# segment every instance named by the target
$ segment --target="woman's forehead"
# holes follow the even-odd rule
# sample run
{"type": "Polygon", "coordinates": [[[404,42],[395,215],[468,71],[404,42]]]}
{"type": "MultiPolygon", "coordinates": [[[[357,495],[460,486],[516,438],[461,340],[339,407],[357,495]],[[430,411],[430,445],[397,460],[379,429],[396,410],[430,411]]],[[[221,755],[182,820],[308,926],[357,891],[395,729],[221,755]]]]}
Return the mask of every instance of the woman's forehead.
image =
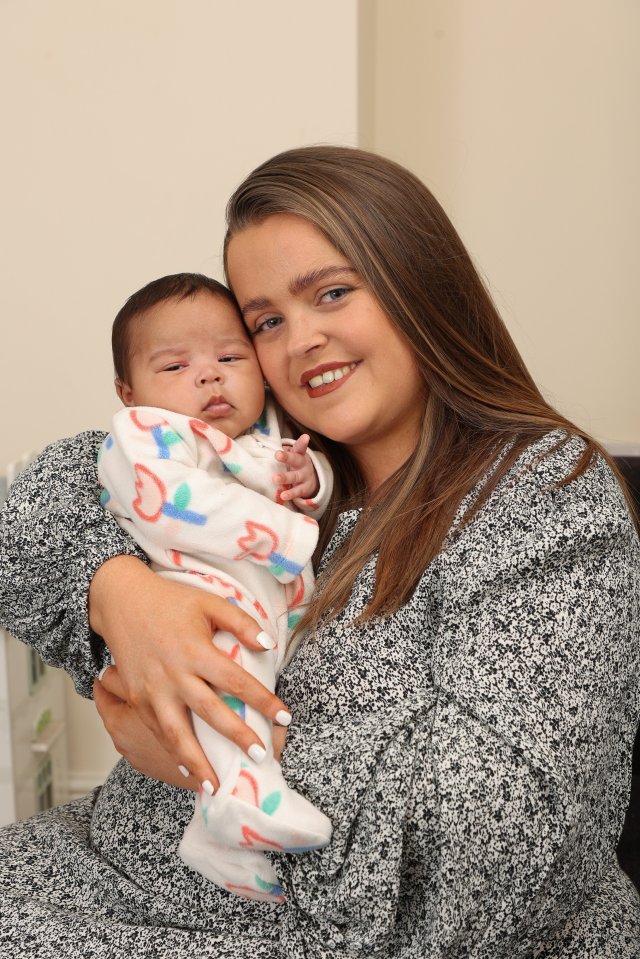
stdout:
{"type": "Polygon", "coordinates": [[[267,277],[269,272],[275,269],[280,273],[288,272],[292,275],[351,265],[330,240],[311,222],[300,216],[292,214],[275,214],[246,227],[231,238],[227,250],[227,271],[231,285],[250,282],[253,276],[267,277]]]}

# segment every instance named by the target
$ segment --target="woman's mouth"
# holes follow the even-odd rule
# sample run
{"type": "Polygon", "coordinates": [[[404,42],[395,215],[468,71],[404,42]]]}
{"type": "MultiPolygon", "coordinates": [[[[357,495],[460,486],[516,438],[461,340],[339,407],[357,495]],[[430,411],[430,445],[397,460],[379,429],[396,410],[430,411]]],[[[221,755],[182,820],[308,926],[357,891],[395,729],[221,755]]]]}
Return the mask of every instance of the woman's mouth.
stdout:
{"type": "Polygon", "coordinates": [[[342,385],[342,381],[349,377],[357,367],[357,363],[353,362],[339,366],[330,364],[324,365],[305,372],[301,378],[301,385],[305,387],[309,396],[320,396],[332,391],[342,385]]]}

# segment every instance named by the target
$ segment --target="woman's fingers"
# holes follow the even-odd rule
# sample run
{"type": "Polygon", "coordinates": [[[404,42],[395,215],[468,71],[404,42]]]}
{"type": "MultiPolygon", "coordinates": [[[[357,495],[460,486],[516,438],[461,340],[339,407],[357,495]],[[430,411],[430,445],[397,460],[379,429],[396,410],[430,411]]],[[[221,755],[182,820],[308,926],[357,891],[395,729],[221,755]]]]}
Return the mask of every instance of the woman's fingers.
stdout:
{"type": "Polygon", "coordinates": [[[160,576],[130,557],[119,557],[101,566],[92,585],[93,626],[100,630],[117,663],[117,671],[107,670],[104,677],[109,689],[124,700],[159,740],[176,765],[184,766],[202,782],[214,781],[214,771],[206,760],[193,731],[189,710],[193,710],[204,720],[248,753],[252,746],[263,748],[267,745],[221,699],[218,693],[234,696],[271,720],[286,725],[291,720],[285,704],[242,668],[214,646],[212,638],[218,629],[231,633],[247,648],[260,652],[274,644],[252,617],[222,597],[160,576]],[[135,596],[135,602],[120,602],[122,595],[135,596]]]}
{"type": "MultiPolygon", "coordinates": [[[[101,719],[117,750],[136,769],[146,775],[179,787],[195,790],[199,787],[194,777],[185,778],[176,766],[171,756],[164,750],[148,728],[125,702],[107,688],[104,682],[96,680],[93,687],[95,704],[101,719]]],[[[108,683],[113,689],[113,674],[108,683]]],[[[108,673],[112,674],[116,671],[111,668],[108,673]]]]}
{"type": "Polygon", "coordinates": [[[275,759],[279,762],[281,762],[282,755],[285,745],[287,732],[286,728],[275,726],[272,729],[272,740],[275,759]]]}
{"type": "Polygon", "coordinates": [[[120,701],[126,702],[126,690],[123,684],[116,666],[110,665],[102,670],[98,677],[100,685],[100,692],[105,691],[110,694],[112,698],[116,698],[120,701]]]}
{"type": "MultiPolygon", "coordinates": [[[[206,650],[202,648],[202,676],[209,684],[237,697],[269,719],[281,725],[289,725],[291,717],[284,703],[253,676],[210,643],[206,650]]],[[[257,627],[255,620],[238,607],[215,595],[200,592],[208,612],[208,627],[214,634],[216,627],[232,634],[246,647],[258,652],[263,652],[276,646],[271,636],[257,627]]]]}

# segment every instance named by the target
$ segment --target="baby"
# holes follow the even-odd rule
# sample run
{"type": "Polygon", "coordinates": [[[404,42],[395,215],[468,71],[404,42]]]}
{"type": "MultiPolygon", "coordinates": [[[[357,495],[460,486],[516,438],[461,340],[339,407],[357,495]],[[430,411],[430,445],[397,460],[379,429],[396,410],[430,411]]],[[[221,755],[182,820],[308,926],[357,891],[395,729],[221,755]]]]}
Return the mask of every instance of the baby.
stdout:
{"type": "MultiPolygon", "coordinates": [[[[272,690],[286,654],[289,636],[314,586],[310,562],[319,534],[316,520],[328,503],[333,478],[323,458],[306,450],[307,435],[294,442],[281,439],[275,407],[265,400],[264,377],[230,291],[216,281],[196,274],[179,274],[158,279],[130,297],[114,321],[112,337],[117,392],[126,408],[116,414],[98,461],[103,503],[146,552],[159,574],[211,591],[242,607],[261,624],[264,653],[248,651],[230,633],[216,632],[212,642],[272,690]],[[285,478],[277,461],[300,472],[303,479],[292,488],[274,485],[285,478]]],[[[298,852],[328,844],[332,825],[325,815],[286,785],[271,745],[271,723],[232,695],[222,699],[248,723],[267,747],[266,755],[254,744],[250,757],[192,713],[195,732],[221,783],[215,796],[209,783],[204,784],[179,848],[180,857],[190,866],[227,890],[255,899],[283,901],[282,889],[262,849],[298,852]]]]}

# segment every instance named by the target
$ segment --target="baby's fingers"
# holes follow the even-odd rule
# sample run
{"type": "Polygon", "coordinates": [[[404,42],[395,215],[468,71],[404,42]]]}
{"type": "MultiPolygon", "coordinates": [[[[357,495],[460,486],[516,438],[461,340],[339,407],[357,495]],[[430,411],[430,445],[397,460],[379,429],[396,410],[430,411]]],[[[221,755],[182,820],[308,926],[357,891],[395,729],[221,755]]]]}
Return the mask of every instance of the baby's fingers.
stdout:
{"type": "Polygon", "coordinates": [[[302,456],[306,454],[310,440],[310,436],[307,434],[302,434],[289,448],[292,453],[302,456]]]}

